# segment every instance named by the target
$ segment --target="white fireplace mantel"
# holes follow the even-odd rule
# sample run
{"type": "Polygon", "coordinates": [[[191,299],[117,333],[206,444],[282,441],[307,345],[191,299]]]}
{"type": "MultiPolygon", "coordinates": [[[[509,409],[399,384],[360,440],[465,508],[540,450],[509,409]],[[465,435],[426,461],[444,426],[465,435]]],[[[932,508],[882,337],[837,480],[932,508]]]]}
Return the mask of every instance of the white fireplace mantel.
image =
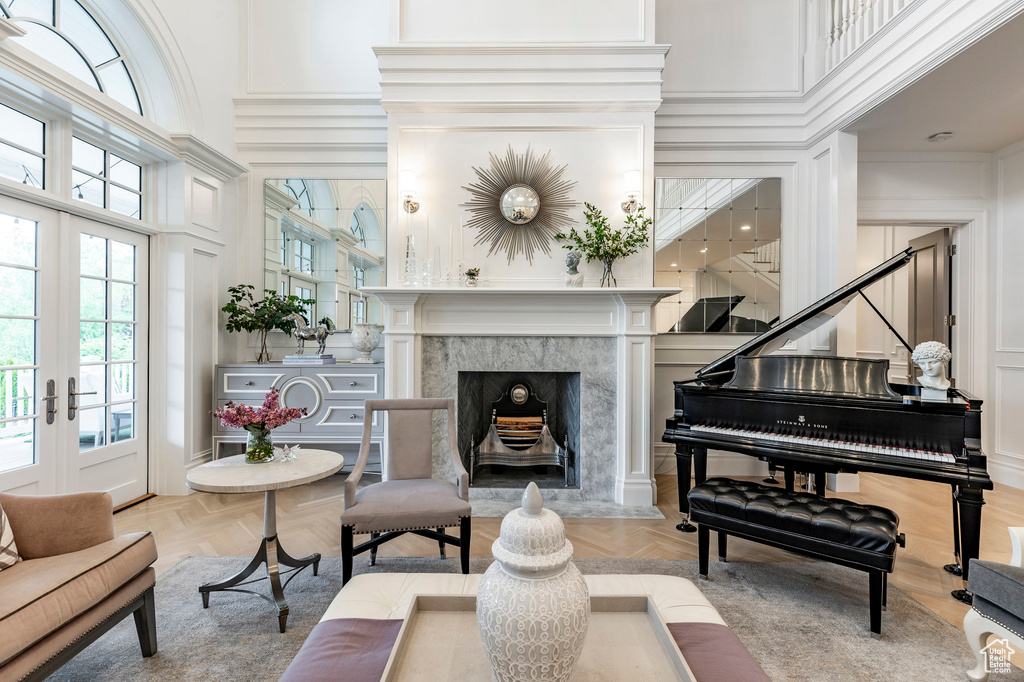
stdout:
{"type": "Polygon", "coordinates": [[[421,397],[422,357],[422,336],[546,337],[550,336],[617,337],[616,366],[606,368],[616,376],[616,469],[615,500],[624,505],[652,505],[657,501],[653,472],[653,449],[650,441],[653,380],[653,306],[659,299],[679,293],[677,288],[569,288],[548,289],[369,287],[361,290],[377,296],[383,302],[385,347],[385,396],[389,398],[421,397]]]}

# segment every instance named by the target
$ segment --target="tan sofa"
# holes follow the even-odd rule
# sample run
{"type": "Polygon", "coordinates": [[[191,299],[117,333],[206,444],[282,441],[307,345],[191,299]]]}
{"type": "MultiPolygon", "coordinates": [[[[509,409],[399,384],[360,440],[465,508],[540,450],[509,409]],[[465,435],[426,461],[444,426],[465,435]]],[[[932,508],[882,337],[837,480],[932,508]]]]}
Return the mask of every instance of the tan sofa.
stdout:
{"type": "Polygon", "coordinates": [[[156,581],[152,564],[158,556],[152,533],[144,532],[113,537],[112,499],[105,492],[50,496],[19,496],[0,494],[0,504],[6,514],[20,554],[24,560],[0,572],[0,682],[44,679],[128,615],[134,614],[143,656],[152,656],[157,650],[153,589],[156,581]]]}

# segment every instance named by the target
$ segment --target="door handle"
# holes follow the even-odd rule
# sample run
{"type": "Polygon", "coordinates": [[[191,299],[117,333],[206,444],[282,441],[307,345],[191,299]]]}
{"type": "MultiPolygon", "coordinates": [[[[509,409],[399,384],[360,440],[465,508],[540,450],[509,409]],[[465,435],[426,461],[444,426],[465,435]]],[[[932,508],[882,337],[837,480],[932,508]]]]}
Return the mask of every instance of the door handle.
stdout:
{"type": "Polygon", "coordinates": [[[55,392],[55,380],[52,379],[47,381],[46,386],[47,393],[43,400],[46,404],[46,424],[53,424],[54,422],[57,411],[56,406],[56,401],[58,397],[55,392]]]}
{"type": "Polygon", "coordinates": [[[72,421],[76,418],[76,412],[78,408],[77,403],[77,396],[82,395],[95,395],[97,391],[87,392],[76,392],[76,379],[73,377],[69,377],[68,382],[68,419],[72,421]]]}

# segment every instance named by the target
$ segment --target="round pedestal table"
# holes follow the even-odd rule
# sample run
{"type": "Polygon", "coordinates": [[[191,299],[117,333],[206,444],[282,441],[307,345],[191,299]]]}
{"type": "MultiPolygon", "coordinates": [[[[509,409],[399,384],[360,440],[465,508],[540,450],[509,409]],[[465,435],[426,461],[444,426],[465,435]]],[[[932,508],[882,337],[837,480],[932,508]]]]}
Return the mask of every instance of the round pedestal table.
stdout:
{"type": "Polygon", "coordinates": [[[285,633],[288,609],[283,590],[287,583],[305,567],[313,565],[313,574],[317,575],[321,556],[318,552],[303,558],[294,558],[287,554],[278,542],[276,522],[276,491],[309,483],[334,474],[344,466],[344,458],[339,454],[324,450],[302,449],[294,461],[278,459],[265,463],[246,463],[241,455],[218,459],[190,470],[185,480],[192,490],[210,493],[242,493],[265,492],[265,502],[263,539],[252,561],[238,573],[224,580],[199,586],[204,608],[208,608],[210,593],[216,591],[233,591],[254,594],[268,601],[277,608],[280,632],[285,633]],[[260,581],[265,579],[270,581],[272,596],[239,587],[260,581]],[[267,577],[246,581],[264,563],[267,568],[267,577]],[[278,565],[288,566],[291,570],[281,572],[278,565]],[[288,575],[288,579],[282,585],[281,575],[288,575]]]}

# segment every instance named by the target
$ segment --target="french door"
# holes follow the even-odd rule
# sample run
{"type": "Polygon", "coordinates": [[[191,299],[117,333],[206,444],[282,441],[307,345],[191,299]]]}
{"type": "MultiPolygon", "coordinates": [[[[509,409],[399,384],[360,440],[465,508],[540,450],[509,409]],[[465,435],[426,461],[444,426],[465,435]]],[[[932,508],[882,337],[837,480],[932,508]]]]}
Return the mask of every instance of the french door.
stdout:
{"type": "Polygon", "coordinates": [[[0,197],[0,328],[0,490],[39,494],[96,490],[109,491],[117,505],[141,496],[148,491],[148,241],[146,236],[0,197]]]}

